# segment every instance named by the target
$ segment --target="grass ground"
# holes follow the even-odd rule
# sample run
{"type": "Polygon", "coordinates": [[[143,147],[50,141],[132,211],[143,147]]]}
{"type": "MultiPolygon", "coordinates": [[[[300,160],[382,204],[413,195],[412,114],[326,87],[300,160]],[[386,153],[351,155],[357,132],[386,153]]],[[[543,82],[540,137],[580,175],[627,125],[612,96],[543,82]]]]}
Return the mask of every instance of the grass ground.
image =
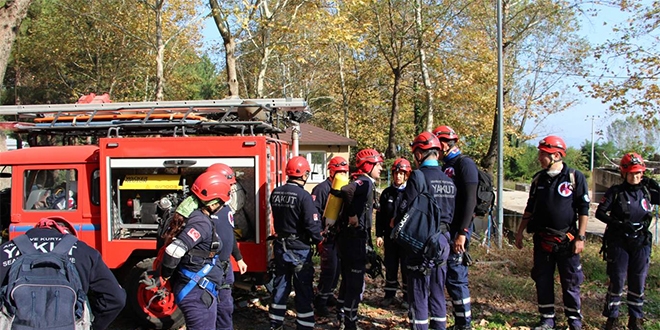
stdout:
{"type": "MultiPolygon", "coordinates": [[[[470,286],[472,299],[473,325],[474,329],[530,329],[538,320],[535,286],[529,275],[532,265],[532,244],[529,240],[521,251],[509,245],[502,248],[488,248],[475,244],[471,246],[471,253],[477,262],[470,268],[470,286]]],[[[602,329],[605,319],[601,314],[607,287],[608,278],[605,272],[605,263],[598,253],[601,239],[597,237],[587,243],[582,259],[585,281],[582,286],[582,313],[584,317],[585,329],[602,329]]],[[[360,306],[360,326],[364,329],[409,329],[405,310],[398,305],[387,308],[380,307],[384,282],[382,278],[374,280],[368,279],[363,302],[360,306]]],[[[657,252],[652,257],[650,271],[647,279],[645,304],[644,309],[646,314],[645,329],[660,329],[660,258],[657,252]]],[[[267,329],[267,299],[263,299],[261,303],[236,310],[235,317],[235,329],[267,329]]],[[[558,274],[556,278],[555,295],[559,325],[566,326],[566,320],[563,314],[558,274]]],[[[320,319],[317,329],[336,329],[331,324],[329,319],[320,319]]],[[[294,313],[289,311],[286,325],[291,329],[295,328],[294,313]]],[[[627,308],[623,305],[622,320],[627,321],[627,308]]],[[[293,310],[293,298],[289,307],[293,310]]],[[[451,314],[451,303],[447,314],[451,314]]],[[[454,324],[450,316],[449,325],[454,324]]]]}

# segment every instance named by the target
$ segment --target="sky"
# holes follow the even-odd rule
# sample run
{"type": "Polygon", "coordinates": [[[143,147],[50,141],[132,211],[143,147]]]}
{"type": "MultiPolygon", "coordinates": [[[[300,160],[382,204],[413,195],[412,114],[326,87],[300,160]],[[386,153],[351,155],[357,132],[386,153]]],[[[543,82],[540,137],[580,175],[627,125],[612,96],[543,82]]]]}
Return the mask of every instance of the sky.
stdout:
{"type": "MultiPolygon", "coordinates": [[[[571,93],[578,96],[578,104],[563,112],[549,116],[545,119],[534,129],[535,123],[526,125],[525,131],[529,134],[533,128],[533,133],[538,136],[537,140],[548,135],[558,135],[564,139],[568,146],[578,148],[586,140],[591,141],[592,116],[595,131],[604,130],[612,121],[624,117],[614,115],[607,110],[607,105],[598,100],[583,96],[580,91],[575,90],[571,93]]],[[[621,11],[615,8],[608,8],[599,5],[600,14],[595,17],[583,17],[580,34],[584,36],[593,44],[603,43],[609,37],[613,37],[608,31],[616,24],[623,21],[626,17],[621,15],[621,11]],[[602,24],[607,21],[606,27],[602,24]]],[[[205,26],[203,32],[207,45],[220,43],[221,39],[212,17],[204,21],[205,26]]],[[[595,136],[597,142],[599,137],[595,136]]]]}
{"type": "MultiPolygon", "coordinates": [[[[548,116],[535,131],[539,135],[539,139],[547,135],[557,135],[563,138],[569,147],[579,148],[586,140],[591,141],[592,131],[592,117],[594,131],[605,130],[613,120],[625,118],[620,115],[614,115],[608,109],[608,105],[603,103],[599,100],[590,98],[576,90],[572,92],[580,97],[577,105],[563,112],[548,116]]],[[[603,43],[609,38],[616,37],[609,32],[614,25],[624,21],[627,17],[618,9],[599,6],[600,14],[595,17],[583,18],[582,21],[580,34],[584,36],[593,44],[603,43]],[[607,25],[602,24],[607,21],[607,25]]],[[[526,132],[532,129],[531,125],[526,126],[526,132]]],[[[599,136],[595,135],[595,140],[598,141],[599,136]]]]}

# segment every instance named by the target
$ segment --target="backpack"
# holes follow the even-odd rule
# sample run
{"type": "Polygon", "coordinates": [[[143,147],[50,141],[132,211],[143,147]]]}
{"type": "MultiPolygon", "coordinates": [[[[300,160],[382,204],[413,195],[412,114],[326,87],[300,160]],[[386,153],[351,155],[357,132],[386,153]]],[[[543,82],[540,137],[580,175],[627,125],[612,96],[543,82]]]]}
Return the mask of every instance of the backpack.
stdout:
{"type": "MultiPolygon", "coordinates": [[[[392,231],[391,238],[402,247],[407,254],[412,255],[423,256],[425,265],[440,265],[445,261],[446,253],[443,242],[447,240],[446,233],[448,229],[446,225],[440,222],[440,210],[437,202],[434,197],[430,192],[426,183],[423,172],[416,170],[417,175],[415,176],[419,189],[419,193],[409,204],[405,213],[392,231]]],[[[410,179],[407,184],[411,184],[410,179]]]]}
{"type": "MultiPolygon", "coordinates": [[[[476,204],[474,212],[477,216],[483,216],[490,213],[494,204],[495,197],[493,181],[491,174],[483,170],[477,166],[478,176],[477,194],[476,199],[476,204]]],[[[467,156],[461,155],[459,162],[467,156]]]]}
{"type": "Polygon", "coordinates": [[[70,250],[77,241],[76,237],[72,235],[64,235],[59,243],[48,253],[43,253],[35,249],[34,245],[26,234],[14,238],[14,243],[21,253],[10,267],[8,275],[8,285],[2,287],[1,298],[3,302],[0,324],[1,329],[23,330],[40,329],[63,330],[76,330],[91,329],[91,316],[87,307],[87,297],[82,285],[78,272],[68,255],[70,250]]]}

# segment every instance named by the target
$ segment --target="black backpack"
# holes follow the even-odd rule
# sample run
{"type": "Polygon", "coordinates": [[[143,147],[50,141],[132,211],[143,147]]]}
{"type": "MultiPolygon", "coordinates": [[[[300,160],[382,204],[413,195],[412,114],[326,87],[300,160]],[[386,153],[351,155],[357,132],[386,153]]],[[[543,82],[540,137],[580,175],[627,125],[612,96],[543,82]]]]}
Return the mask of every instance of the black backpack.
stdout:
{"type": "MultiPolygon", "coordinates": [[[[483,216],[489,214],[494,204],[495,196],[493,183],[493,179],[490,173],[483,170],[477,166],[478,174],[478,181],[476,201],[477,202],[475,207],[474,212],[477,216],[483,216]]],[[[467,156],[461,155],[461,159],[456,163],[459,163],[467,156]]]]}
{"type": "MultiPolygon", "coordinates": [[[[443,263],[442,256],[446,254],[442,249],[442,236],[447,230],[446,226],[441,223],[440,218],[440,210],[437,202],[432,194],[431,194],[424,178],[424,174],[418,170],[414,170],[418,174],[414,176],[418,181],[419,195],[415,197],[407,207],[406,212],[393,230],[390,237],[403,248],[406,254],[413,255],[423,256],[425,260],[425,264],[439,265],[443,263]]],[[[411,184],[410,180],[407,184],[411,184]]]]}
{"type": "Polygon", "coordinates": [[[74,244],[78,241],[74,235],[64,235],[51,252],[45,253],[36,250],[33,244],[25,234],[14,238],[13,242],[21,253],[15,260],[9,269],[7,286],[2,287],[3,315],[0,325],[3,329],[27,330],[32,329],[91,329],[91,323],[90,314],[86,307],[87,299],[77,270],[68,255],[74,244]]]}

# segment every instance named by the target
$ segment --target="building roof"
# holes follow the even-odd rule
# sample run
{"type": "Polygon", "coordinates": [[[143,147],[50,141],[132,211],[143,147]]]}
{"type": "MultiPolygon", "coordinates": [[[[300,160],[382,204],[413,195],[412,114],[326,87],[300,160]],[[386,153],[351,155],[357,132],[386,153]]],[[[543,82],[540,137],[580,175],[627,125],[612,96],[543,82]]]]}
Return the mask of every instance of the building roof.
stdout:
{"type": "MultiPolygon", "coordinates": [[[[355,146],[357,145],[357,141],[326,130],[309,124],[304,123],[300,125],[301,133],[299,143],[301,145],[342,145],[355,146]]],[[[285,134],[287,140],[291,137],[291,128],[288,128],[285,134]]]]}

